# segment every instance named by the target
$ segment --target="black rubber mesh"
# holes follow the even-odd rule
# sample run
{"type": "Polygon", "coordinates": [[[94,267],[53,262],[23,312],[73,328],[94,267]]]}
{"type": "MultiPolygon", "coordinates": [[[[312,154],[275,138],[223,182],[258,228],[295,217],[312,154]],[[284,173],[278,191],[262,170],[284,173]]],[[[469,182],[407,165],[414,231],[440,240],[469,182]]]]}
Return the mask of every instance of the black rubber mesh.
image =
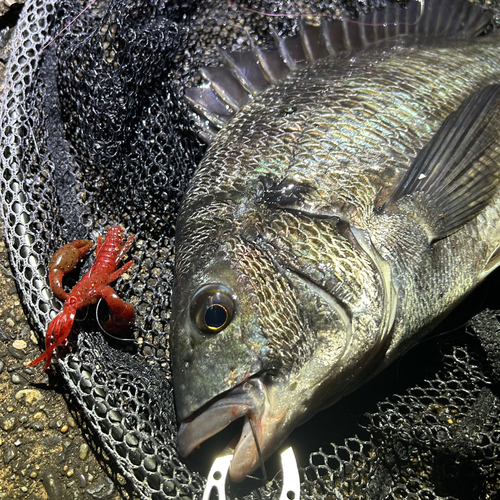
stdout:
{"type": "MultiPolygon", "coordinates": [[[[37,58],[38,51],[86,7],[79,1],[32,1],[26,3],[15,34],[1,104],[1,181],[6,238],[21,297],[36,332],[43,340],[48,322],[62,306],[52,295],[46,282],[48,259],[66,241],[95,236],[117,222],[138,236],[130,253],[136,263],[114,288],[138,309],[133,342],[119,342],[102,336],[90,313],[79,335],[71,335],[73,353],[59,360],[60,371],[100,445],[139,497],[152,499],[201,497],[205,479],[182,462],[175,448],[176,424],[170,378],[168,341],[175,217],[192,171],[204,152],[181,96],[187,81],[196,81],[196,67],[219,61],[215,47],[236,48],[245,44],[244,27],[248,27],[263,40],[269,40],[268,24],[272,23],[280,34],[296,31],[297,18],[272,18],[239,9],[223,0],[172,2],[149,0],[95,2],[37,58]]],[[[458,346],[450,347],[429,381],[388,398],[365,423],[362,439],[354,435],[342,445],[326,443],[309,457],[309,465],[302,472],[302,495],[306,498],[479,499],[494,498],[500,489],[499,468],[500,443],[498,386],[500,375],[499,323],[494,313],[486,312],[472,323],[480,338],[465,335],[458,346]]],[[[261,1],[250,6],[264,12],[335,12],[341,3],[352,14],[382,5],[382,0],[339,2],[261,1]]],[[[249,495],[253,498],[279,498],[279,479],[249,495]]],[[[91,264],[88,258],[81,272],[91,264]]]]}

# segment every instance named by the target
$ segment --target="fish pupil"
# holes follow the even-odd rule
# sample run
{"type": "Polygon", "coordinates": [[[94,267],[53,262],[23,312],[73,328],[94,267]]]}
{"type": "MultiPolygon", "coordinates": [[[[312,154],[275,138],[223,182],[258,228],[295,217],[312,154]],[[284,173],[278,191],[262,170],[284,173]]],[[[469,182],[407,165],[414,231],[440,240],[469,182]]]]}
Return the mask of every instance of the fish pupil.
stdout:
{"type": "Polygon", "coordinates": [[[208,328],[212,330],[218,330],[224,327],[227,322],[229,316],[227,311],[225,307],[220,304],[211,304],[207,309],[205,313],[205,322],[208,328]]]}

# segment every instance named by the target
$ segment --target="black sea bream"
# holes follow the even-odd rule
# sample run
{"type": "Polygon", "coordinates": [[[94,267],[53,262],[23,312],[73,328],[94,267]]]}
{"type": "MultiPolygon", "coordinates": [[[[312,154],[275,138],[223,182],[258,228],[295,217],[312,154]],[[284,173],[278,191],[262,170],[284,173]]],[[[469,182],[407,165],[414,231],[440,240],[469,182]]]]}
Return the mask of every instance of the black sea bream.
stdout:
{"type": "Polygon", "coordinates": [[[173,301],[172,352],[180,450],[184,456],[236,419],[245,419],[229,471],[233,480],[241,480],[259,465],[256,438],[265,460],[297,426],[366,382],[408,349],[499,264],[500,233],[500,40],[496,33],[476,36],[490,21],[488,13],[462,0],[427,1],[422,14],[419,2],[411,2],[406,10],[395,4],[356,23],[324,20],[319,28],[303,23],[299,38],[275,38],[280,51],[254,48],[246,53],[227,53],[224,68],[203,70],[213,89],[191,89],[186,95],[209,121],[203,134],[212,144],[195,174],[184,201],[177,228],[176,274],[173,301]]]}

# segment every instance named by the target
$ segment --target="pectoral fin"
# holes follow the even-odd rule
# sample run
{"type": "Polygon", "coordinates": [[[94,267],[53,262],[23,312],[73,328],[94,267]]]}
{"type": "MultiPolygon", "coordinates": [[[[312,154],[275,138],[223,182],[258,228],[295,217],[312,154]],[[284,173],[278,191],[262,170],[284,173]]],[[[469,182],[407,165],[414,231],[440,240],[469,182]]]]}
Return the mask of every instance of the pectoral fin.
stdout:
{"type": "Polygon", "coordinates": [[[471,94],[456,111],[449,115],[427,145],[419,154],[391,196],[381,209],[385,211],[395,211],[410,199],[414,200],[425,214],[426,224],[430,233],[430,240],[435,241],[446,237],[474,218],[484,209],[498,189],[500,178],[500,85],[491,85],[471,94]]]}

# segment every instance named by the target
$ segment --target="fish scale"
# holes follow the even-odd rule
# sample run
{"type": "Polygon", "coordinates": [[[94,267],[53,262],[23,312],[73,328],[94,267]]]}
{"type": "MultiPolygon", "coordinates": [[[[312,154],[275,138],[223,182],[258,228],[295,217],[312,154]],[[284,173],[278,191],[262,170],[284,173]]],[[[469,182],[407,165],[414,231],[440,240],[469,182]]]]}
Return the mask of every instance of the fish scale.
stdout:
{"type": "MultiPolygon", "coordinates": [[[[406,15],[418,16],[410,25],[416,37],[380,39],[391,33],[363,23],[360,28],[341,21],[322,27],[326,32],[302,25],[301,38],[310,63],[266,84],[265,72],[257,76],[252,54],[265,63],[267,53],[253,46],[253,53],[224,54],[231,71],[242,81],[246,63],[251,76],[241,87],[248,90],[248,104],[211,120],[224,98],[223,82],[217,80],[219,101],[211,108],[206,94],[200,94],[198,109],[211,123],[203,129],[207,138],[219,124],[228,121],[214,138],[191,183],[177,225],[176,283],[174,288],[172,337],[174,380],[180,426],[179,445],[185,455],[238,417],[245,419],[229,474],[239,481],[260,464],[255,439],[267,459],[297,425],[363,384],[412,346],[500,262],[495,252],[500,243],[500,86],[500,40],[496,34],[477,38],[450,35],[451,19],[467,20],[473,34],[489,21],[481,11],[462,1],[427,1],[421,20],[412,2],[406,15]],[[324,38],[349,40],[350,47],[325,58],[324,38]],[[203,311],[216,307],[224,321],[214,323],[203,311]],[[381,40],[370,46],[366,40],[381,40]]],[[[378,20],[402,15],[398,5],[374,15],[378,20]]],[[[290,39],[277,39],[278,46],[286,46],[290,39]]],[[[194,102],[197,92],[187,93],[194,102]]]]}

